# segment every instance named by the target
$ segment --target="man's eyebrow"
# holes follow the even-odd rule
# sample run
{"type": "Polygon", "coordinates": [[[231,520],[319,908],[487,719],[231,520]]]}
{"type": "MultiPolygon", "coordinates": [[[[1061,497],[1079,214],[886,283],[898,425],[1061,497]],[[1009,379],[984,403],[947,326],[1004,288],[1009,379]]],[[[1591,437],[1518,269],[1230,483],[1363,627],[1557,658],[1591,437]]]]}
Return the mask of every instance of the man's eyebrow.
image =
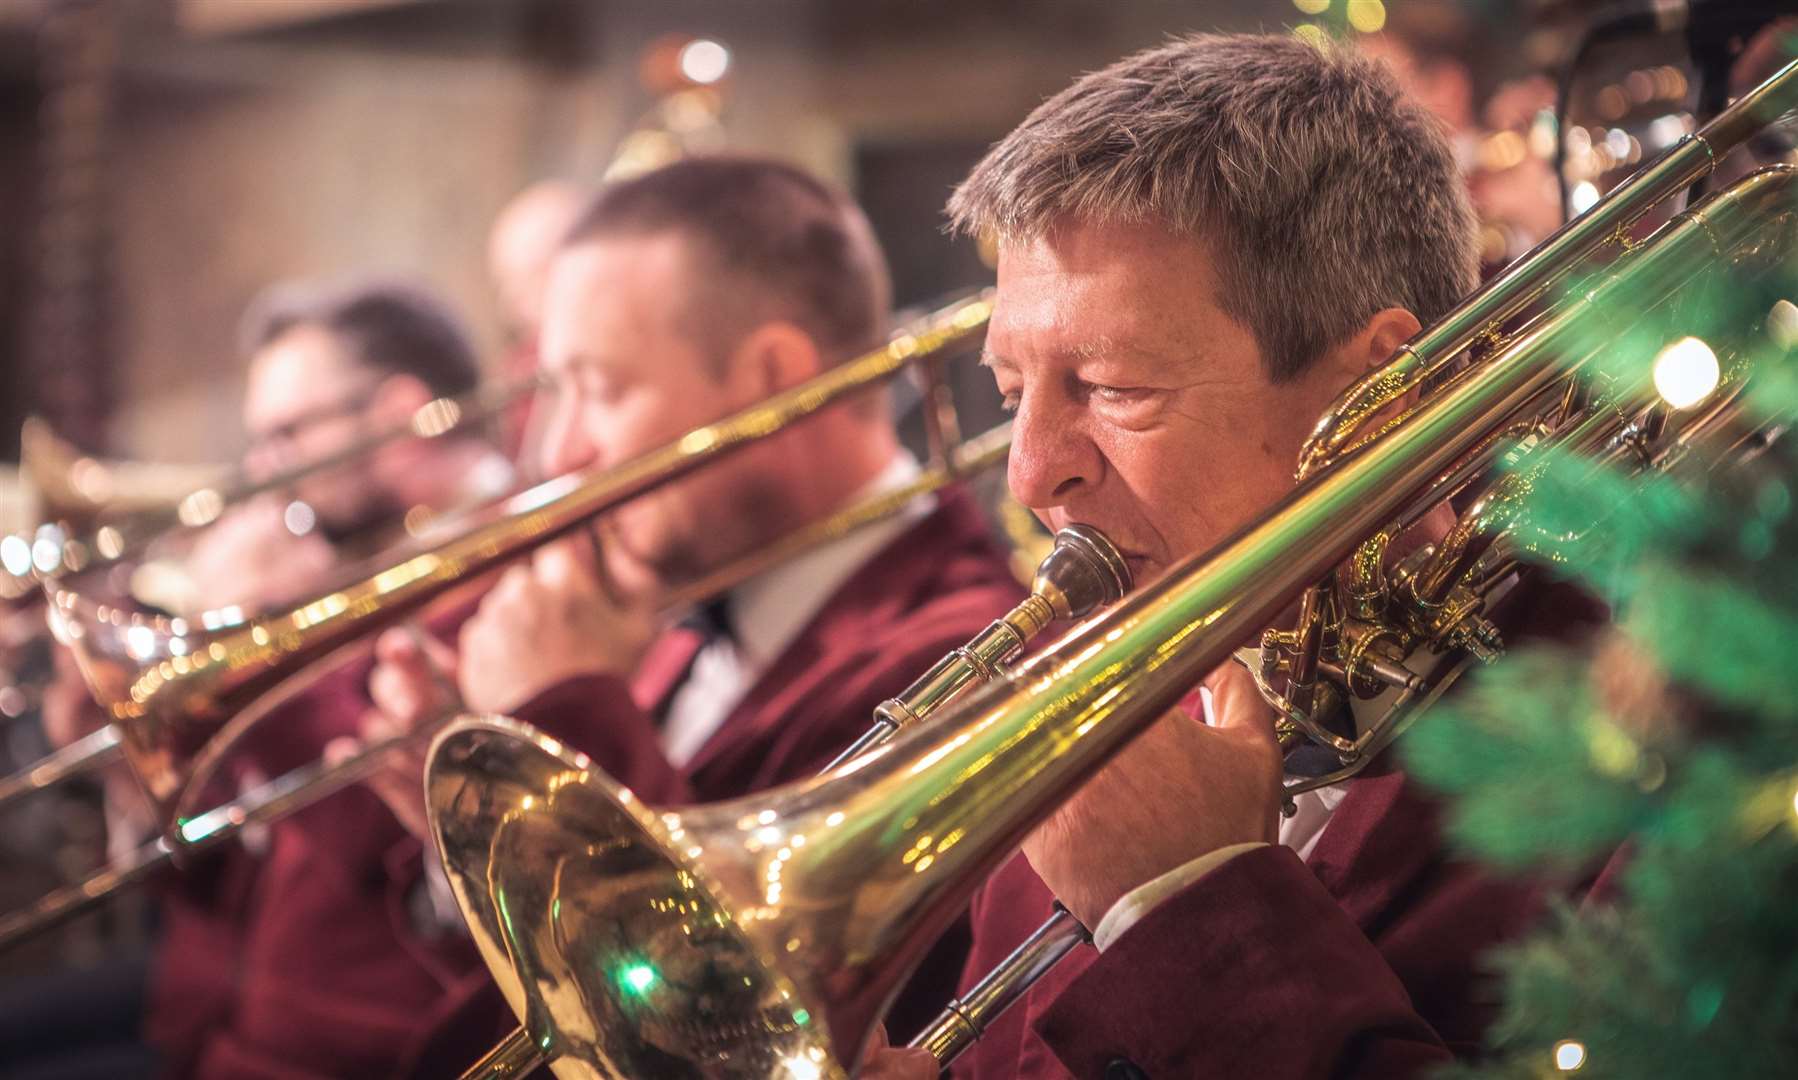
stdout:
{"type": "MultiPolygon", "coordinates": [[[[1078,362],[1102,360],[1108,357],[1123,357],[1160,362],[1171,360],[1192,361],[1202,358],[1199,351],[1181,354],[1121,342],[1109,337],[1101,337],[1070,346],[1065,351],[1065,355],[1078,362]]],[[[1013,361],[983,346],[977,363],[984,368],[1017,367],[1013,361]]]]}
{"type": "MultiPolygon", "coordinates": [[[[1075,345],[1063,350],[1066,355],[1076,360],[1086,360],[1101,357],[1110,351],[1114,351],[1109,339],[1099,339],[1075,345]]],[[[994,352],[990,348],[983,347],[979,357],[980,366],[991,368],[997,366],[1016,367],[1012,361],[994,352]]]]}
{"type": "Polygon", "coordinates": [[[1162,361],[1179,358],[1176,354],[1167,350],[1109,336],[1102,336],[1072,346],[1068,352],[1077,360],[1100,360],[1110,357],[1121,357],[1154,361],[1162,361]]]}

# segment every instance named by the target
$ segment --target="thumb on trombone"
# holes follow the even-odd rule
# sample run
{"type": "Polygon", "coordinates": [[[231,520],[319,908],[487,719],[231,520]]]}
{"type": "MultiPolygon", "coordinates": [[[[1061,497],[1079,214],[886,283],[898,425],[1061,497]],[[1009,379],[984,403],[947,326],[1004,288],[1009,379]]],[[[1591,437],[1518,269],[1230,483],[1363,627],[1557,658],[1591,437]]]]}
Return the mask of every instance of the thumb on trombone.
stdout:
{"type": "Polygon", "coordinates": [[[402,732],[410,730],[454,706],[459,659],[455,649],[426,633],[402,626],[387,630],[377,639],[374,653],[376,662],[368,681],[369,695],[379,711],[387,716],[402,732]]]}

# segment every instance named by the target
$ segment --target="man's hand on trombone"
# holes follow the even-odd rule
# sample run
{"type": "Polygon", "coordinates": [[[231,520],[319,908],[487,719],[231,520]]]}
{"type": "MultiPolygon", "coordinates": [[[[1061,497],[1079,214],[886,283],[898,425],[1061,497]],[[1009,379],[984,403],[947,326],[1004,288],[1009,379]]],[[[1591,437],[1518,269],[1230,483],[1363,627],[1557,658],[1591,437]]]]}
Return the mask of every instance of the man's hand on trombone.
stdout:
{"type": "Polygon", "coordinates": [[[478,613],[463,626],[460,637],[461,665],[459,683],[465,705],[474,711],[508,713],[562,682],[582,675],[607,674],[626,679],[637,666],[657,630],[652,609],[617,601],[604,586],[585,538],[578,536],[543,547],[528,564],[511,567],[482,600],[478,613]]]}
{"type": "Polygon", "coordinates": [[[1217,669],[1203,683],[1211,694],[1211,722],[1174,709],[1127,746],[1071,799],[1026,838],[1022,847],[1035,872],[1087,929],[1095,931],[1113,904],[1133,890],[1208,853],[1238,844],[1277,841],[1283,757],[1274,734],[1273,716],[1246,671],[1232,661],[1217,669]]]}
{"type": "MultiPolygon", "coordinates": [[[[376,707],[364,716],[361,727],[364,743],[411,733],[462,711],[506,713],[514,711],[540,693],[568,679],[591,674],[630,675],[656,631],[652,611],[613,600],[594,569],[584,540],[576,538],[545,545],[530,561],[510,568],[484,597],[476,614],[463,624],[456,649],[410,627],[391,628],[378,639],[368,691],[376,707]]],[[[420,836],[428,834],[420,779],[428,740],[421,738],[369,783],[406,827],[420,836]]]]}

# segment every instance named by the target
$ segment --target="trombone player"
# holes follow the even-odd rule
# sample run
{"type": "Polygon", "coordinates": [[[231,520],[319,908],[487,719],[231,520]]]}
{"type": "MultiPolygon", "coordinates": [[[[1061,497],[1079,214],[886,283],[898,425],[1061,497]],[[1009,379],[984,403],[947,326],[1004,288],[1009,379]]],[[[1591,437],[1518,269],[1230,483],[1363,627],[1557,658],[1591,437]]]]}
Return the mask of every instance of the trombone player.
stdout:
{"type": "MultiPolygon", "coordinates": [[[[395,428],[430,400],[464,394],[480,380],[476,353],[458,318],[433,294],[407,282],[366,279],[278,284],[252,304],[239,331],[245,366],[243,418],[252,446],[244,464],[249,475],[263,475],[303,461],[324,459],[368,434],[395,428]]],[[[199,588],[198,608],[237,605],[250,611],[319,591],[353,546],[415,505],[442,511],[497,495],[510,481],[510,464],[474,430],[434,439],[393,441],[355,465],[330,468],[305,477],[293,491],[314,513],[313,529],[298,532],[284,523],[282,502],[271,495],[233,509],[205,532],[183,558],[199,588]]],[[[65,1047],[5,1046],[7,1065],[24,1068],[22,1057],[112,1075],[119,1066],[101,1064],[108,1037],[141,1053],[146,1044],[173,1075],[193,1072],[216,1030],[237,1010],[239,963],[255,945],[246,931],[263,879],[281,844],[230,845],[160,887],[160,921],[149,962],[116,965],[131,993],[116,1015],[43,993],[33,1015],[87,1015],[95,1033],[89,1055],[65,1047]]],[[[357,711],[343,708],[344,679],[334,677],[291,702],[249,745],[251,769],[272,776],[307,761],[329,737],[351,731],[357,711]]],[[[59,681],[46,698],[45,721],[51,740],[64,745],[96,728],[104,718],[78,678],[67,650],[58,650],[59,681]]],[[[154,826],[139,816],[142,795],[122,769],[106,773],[109,845],[115,857],[131,851],[154,826]]],[[[335,807],[361,832],[379,831],[380,804],[365,794],[343,793],[335,807]]]]}
{"type": "MultiPolygon", "coordinates": [[[[354,281],[276,285],[259,298],[244,321],[242,351],[249,359],[242,412],[251,443],[245,470],[253,478],[324,458],[361,438],[399,428],[433,399],[461,397],[480,384],[479,361],[458,319],[434,297],[414,286],[400,282],[354,281]]],[[[445,513],[497,498],[512,485],[511,464],[476,428],[437,439],[397,439],[370,451],[365,459],[316,471],[297,481],[291,495],[309,508],[309,519],[290,523],[287,499],[272,493],[231,510],[201,535],[191,558],[200,586],[199,609],[240,606],[254,614],[267,606],[316,593],[347,558],[367,555],[400,537],[399,522],[415,506],[445,513]]]]}
{"type": "MultiPolygon", "coordinates": [[[[919,467],[899,446],[883,395],[855,399],[623,507],[603,520],[598,555],[586,534],[552,546],[502,576],[461,630],[455,650],[399,632],[380,639],[364,736],[376,739],[429,722],[451,705],[514,712],[586,752],[660,800],[705,802],[813,773],[859,734],[873,708],[1022,595],[971,500],[952,490],[900,517],[851,534],[743,582],[697,616],[668,627],[654,614],[670,589],[856,500],[903,485],[919,467]]],[[[695,158],[610,186],[595,196],[573,225],[552,268],[542,339],[543,365],[560,389],[543,407],[541,450],[546,473],[617,464],[885,342],[890,295],[884,258],[863,215],[845,196],[791,166],[754,158],[695,158]]],[[[506,1008],[456,929],[455,909],[421,873],[418,840],[405,839],[377,861],[386,879],[358,911],[315,902],[257,930],[287,966],[267,972],[265,989],[291,1004],[282,1017],[265,1001],[241,1012],[229,1039],[252,1044],[291,1075],[438,1074],[455,1069],[503,1026],[506,1008]],[[307,932],[324,936],[345,925],[359,928],[353,949],[308,947],[307,932]],[[389,991],[401,973],[420,972],[444,985],[437,994],[389,991]],[[336,1022],[315,1024],[301,1011],[306,1002],[331,1000],[336,1022]],[[383,911],[404,915],[382,930],[383,911]]],[[[401,822],[423,830],[416,758],[373,782],[401,822]]],[[[953,940],[915,996],[919,1020],[943,999],[966,946],[953,940]]],[[[297,892],[341,861],[320,839],[310,861],[292,861],[267,893],[297,892]]]]}
{"type": "MultiPolygon", "coordinates": [[[[1089,522],[1118,544],[1142,583],[1183,556],[1212,547],[1291,488],[1300,443],[1334,396],[1476,285],[1475,222],[1443,133],[1382,68],[1350,51],[1283,36],[1194,35],[1130,56],[1052,96],[977,165],[948,203],[955,229],[998,237],[998,296],[985,361],[1015,415],[1010,490],[1049,526],[1089,522]]],[[[1281,758],[1270,713],[1244,670],[1226,664],[1186,704],[1139,737],[1035,832],[975,898],[972,976],[991,969],[1061,902],[1093,933],[956,1063],[965,1077],[1407,1076],[1477,1046],[1489,1015],[1479,986],[1478,955],[1522,927],[1540,908],[1528,886],[1490,879],[1445,857],[1428,802],[1391,768],[1300,797],[1293,817],[1280,816],[1281,758]]],[[[874,1050],[863,1076],[932,1078],[936,1063],[921,1050],[874,1050]]],[[[1393,546],[1396,551],[1440,536],[1451,519],[1440,506],[1393,546]]]]}
{"type": "MultiPolygon", "coordinates": [[[[252,303],[239,336],[248,361],[242,410],[251,445],[245,464],[253,475],[327,457],[360,438],[400,426],[430,400],[465,395],[480,382],[480,365],[470,336],[452,310],[427,289],[406,282],[365,279],[276,285],[252,303]]],[[[190,556],[208,608],[234,603],[252,612],[320,591],[337,567],[400,534],[398,522],[414,506],[444,513],[494,498],[511,485],[512,467],[479,427],[430,439],[399,439],[373,450],[367,459],[310,474],[292,493],[314,510],[315,528],[298,534],[287,525],[279,499],[268,495],[230,512],[204,534],[190,556]]],[[[228,1033],[256,1016],[266,986],[251,977],[270,947],[263,926],[282,915],[288,896],[269,892],[309,833],[332,828],[367,837],[390,829],[377,799],[348,790],[301,815],[295,828],[268,830],[254,853],[236,845],[167,885],[164,926],[153,968],[144,1029],[169,1072],[203,1075],[253,1071],[254,1054],[228,1033]]],[[[330,739],[353,732],[360,675],[335,673],[282,708],[249,746],[258,772],[271,777],[308,760],[330,739]]],[[[326,890],[333,878],[322,875],[312,887],[326,890]]]]}
{"type": "MultiPolygon", "coordinates": [[[[152,986],[146,1029],[170,1074],[200,1076],[288,1075],[311,1068],[323,1075],[388,1070],[426,1004],[479,965],[457,941],[415,927],[407,912],[420,854],[373,793],[356,786],[269,828],[263,857],[211,860],[176,883],[177,895],[197,897],[170,917],[152,986]],[[354,1024],[319,1014],[319,1003],[340,992],[354,1024]]],[[[448,309],[416,287],[374,282],[324,288],[278,287],[253,307],[242,332],[250,363],[244,407],[254,466],[270,469],[327,457],[362,436],[395,428],[432,399],[461,397],[476,388],[481,375],[473,344],[448,309]]],[[[422,440],[405,439],[380,447],[370,459],[324,470],[295,493],[316,510],[318,529],[296,538],[283,525],[279,508],[253,507],[223,521],[198,555],[215,580],[211,602],[258,607],[316,593],[326,582],[295,573],[340,563],[329,542],[368,538],[416,505],[447,513],[500,496],[511,482],[513,464],[492,445],[495,434],[517,441],[512,425],[500,434],[481,423],[422,440]]],[[[541,281],[554,246],[541,238],[566,228],[581,195],[571,186],[542,182],[513,199],[493,226],[493,283],[509,321],[527,340],[533,338],[541,281]]],[[[269,728],[300,729],[282,769],[354,738],[367,703],[367,661],[334,672],[270,718],[269,728]]],[[[467,606],[424,628],[451,637],[467,606]]]]}

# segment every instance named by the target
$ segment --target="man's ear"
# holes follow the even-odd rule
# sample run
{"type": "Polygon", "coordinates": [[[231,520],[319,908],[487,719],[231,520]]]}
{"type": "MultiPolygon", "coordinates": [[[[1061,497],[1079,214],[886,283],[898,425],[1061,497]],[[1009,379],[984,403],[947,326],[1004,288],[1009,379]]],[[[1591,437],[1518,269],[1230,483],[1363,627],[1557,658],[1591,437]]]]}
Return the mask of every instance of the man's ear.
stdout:
{"type": "Polygon", "coordinates": [[[744,338],[734,351],[727,379],[758,400],[791,387],[821,373],[823,360],[814,341],[804,330],[788,321],[763,323],[744,338]]]}
{"type": "Polygon", "coordinates": [[[1406,309],[1393,307],[1381,310],[1369,319],[1355,339],[1360,351],[1362,374],[1384,364],[1403,343],[1420,331],[1421,325],[1417,317],[1406,309]]]}
{"type": "MultiPolygon", "coordinates": [[[[1316,379],[1309,384],[1319,401],[1319,412],[1369,372],[1387,363],[1396,349],[1421,329],[1418,318],[1406,309],[1394,307],[1380,310],[1370,317],[1355,334],[1329,353],[1325,362],[1315,367],[1316,379]]],[[[1386,421],[1415,404],[1419,394],[1415,389],[1363,425],[1362,432],[1378,431],[1386,421]]]]}
{"type": "MultiPolygon", "coordinates": [[[[1334,392],[1340,392],[1389,360],[1398,347],[1418,332],[1421,326],[1417,317],[1406,309],[1391,307],[1379,311],[1370,317],[1356,333],[1331,353],[1328,378],[1334,392]]],[[[1416,399],[1412,395],[1406,401],[1407,406],[1416,399]]]]}

